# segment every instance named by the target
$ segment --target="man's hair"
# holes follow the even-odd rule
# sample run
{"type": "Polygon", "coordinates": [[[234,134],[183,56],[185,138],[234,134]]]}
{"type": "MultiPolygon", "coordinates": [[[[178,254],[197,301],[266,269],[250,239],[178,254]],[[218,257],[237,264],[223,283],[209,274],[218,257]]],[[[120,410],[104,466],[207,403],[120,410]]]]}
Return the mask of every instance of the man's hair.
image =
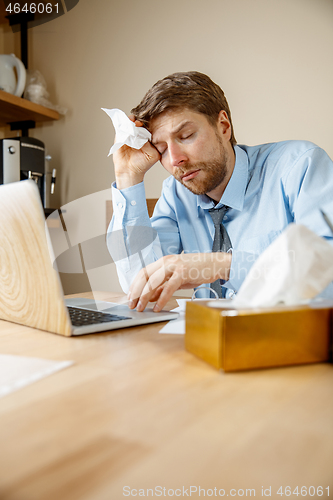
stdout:
{"type": "Polygon", "coordinates": [[[138,106],[131,110],[135,117],[142,122],[145,127],[149,128],[151,120],[167,110],[171,110],[179,108],[185,108],[205,115],[211,124],[216,127],[219,113],[222,109],[227,113],[231,126],[231,136],[230,141],[232,145],[236,144],[229,106],[222,89],[210,79],[207,75],[195,71],[191,72],[180,72],[172,74],[157,82],[153,86],[146,94],[138,106]]]}

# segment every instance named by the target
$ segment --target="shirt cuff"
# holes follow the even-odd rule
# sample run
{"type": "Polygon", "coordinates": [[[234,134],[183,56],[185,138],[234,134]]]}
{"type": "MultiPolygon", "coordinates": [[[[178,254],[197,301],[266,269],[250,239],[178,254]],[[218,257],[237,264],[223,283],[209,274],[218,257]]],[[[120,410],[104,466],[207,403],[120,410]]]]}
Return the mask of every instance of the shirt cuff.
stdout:
{"type": "Polygon", "coordinates": [[[118,190],[115,183],[112,184],[112,198],[113,208],[114,214],[116,214],[122,218],[126,218],[127,222],[131,219],[136,219],[142,215],[147,213],[147,207],[145,193],[144,183],[142,182],[140,183],[121,190],[118,190]]]}

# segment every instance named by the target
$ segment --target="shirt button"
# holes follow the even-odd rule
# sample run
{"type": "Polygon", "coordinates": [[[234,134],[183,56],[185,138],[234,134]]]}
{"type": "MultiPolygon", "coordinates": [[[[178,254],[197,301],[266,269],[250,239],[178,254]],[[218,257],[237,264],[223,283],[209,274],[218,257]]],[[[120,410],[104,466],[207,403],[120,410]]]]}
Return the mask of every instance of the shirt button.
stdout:
{"type": "Polygon", "coordinates": [[[223,220],[228,220],[228,216],[225,215],[223,218],[223,220]]]}
{"type": "Polygon", "coordinates": [[[136,204],[136,201],[134,200],[133,200],[129,203],[133,206],[137,205],[136,204]]]}
{"type": "Polygon", "coordinates": [[[118,208],[121,208],[119,209],[123,208],[123,204],[122,203],[118,203],[117,207],[118,205],[118,208]]]}

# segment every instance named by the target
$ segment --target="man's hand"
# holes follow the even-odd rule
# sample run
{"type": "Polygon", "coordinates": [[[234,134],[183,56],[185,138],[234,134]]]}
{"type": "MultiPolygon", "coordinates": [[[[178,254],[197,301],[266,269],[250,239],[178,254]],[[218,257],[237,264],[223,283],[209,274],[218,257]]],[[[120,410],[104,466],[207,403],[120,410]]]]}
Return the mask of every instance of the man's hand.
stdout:
{"type": "Polygon", "coordinates": [[[140,271],[130,288],[128,296],[129,300],[129,307],[132,309],[136,307],[137,311],[143,311],[149,301],[157,301],[154,307],[154,311],[159,312],[166,304],[176,290],[180,289],[193,288],[206,283],[211,283],[218,279],[228,280],[232,257],[230,253],[217,252],[212,253],[203,253],[170,255],[163,257],[140,271]]]}
{"type": "MultiPolygon", "coordinates": [[[[115,169],[116,184],[118,189],[123,189],[142,182],[145,174],[160,158],[160,154],[154,146],[149,141],[139,150],[135,149],[125,145],[116,151],[113,156],[113,160],[115,169]]],[[[135,120],[134,114],[128,117],[134,122],[137,127],[143,126],[142,122],[135,120]]]]}

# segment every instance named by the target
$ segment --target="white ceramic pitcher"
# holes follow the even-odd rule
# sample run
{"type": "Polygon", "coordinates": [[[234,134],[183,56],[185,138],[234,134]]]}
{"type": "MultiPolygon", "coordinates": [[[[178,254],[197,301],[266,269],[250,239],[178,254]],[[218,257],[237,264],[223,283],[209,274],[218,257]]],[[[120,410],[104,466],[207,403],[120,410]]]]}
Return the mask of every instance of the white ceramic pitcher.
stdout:
{"type": "Polygon", "coordinates": [[[13,54],[9,55],[0,55],[0,89],[20,97],[23,93],[25,87],[26,81],[26,70],[22,62],[13,54]],[[16,68],[16,72],[15,74],[14,68],[16,68]]]}

